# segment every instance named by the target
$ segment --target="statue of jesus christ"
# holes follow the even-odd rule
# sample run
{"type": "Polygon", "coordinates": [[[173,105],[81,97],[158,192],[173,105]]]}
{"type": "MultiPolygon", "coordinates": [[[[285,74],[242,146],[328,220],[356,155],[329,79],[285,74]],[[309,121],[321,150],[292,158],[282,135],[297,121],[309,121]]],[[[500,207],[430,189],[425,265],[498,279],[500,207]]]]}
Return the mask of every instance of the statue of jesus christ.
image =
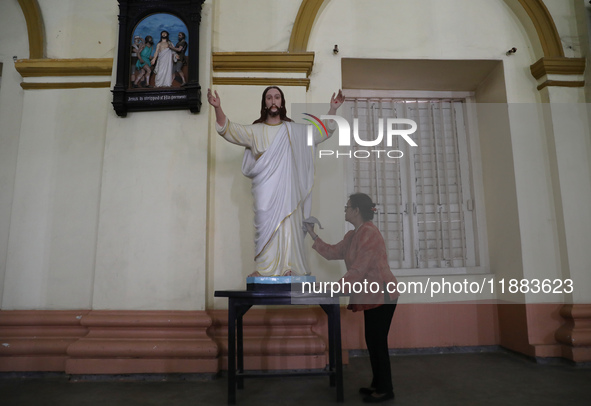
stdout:
{"type": "MultiPolygon", "coordinates": [[[[219,95],[208,89],[208,101],[215,111],[217,132],[225,139],[231,143],[245,147],[242,169],[243,174],[252,179],[252,192],[254,200],[255,220],[255,271],[248,276],[277,276],[306,275],[310,274],[304,242],[303,220],[310,217],[311,205],[311,192],[314,180],[314,161],[316,145],[330,137],[335,129],[329,124],[327,137],[314,129],[314,146],[308,146],[307,139],[308,125],[295,123],[287,116],[283,92],[277,86],[270,86],[263,92],[261,104],[261,117],[251,125],[242,125],[230,121],[223,112],[219,95]]],[[[345,99],[340,89],[337,95],[332,94],[328,115],[334,115],[345,99]]]]}

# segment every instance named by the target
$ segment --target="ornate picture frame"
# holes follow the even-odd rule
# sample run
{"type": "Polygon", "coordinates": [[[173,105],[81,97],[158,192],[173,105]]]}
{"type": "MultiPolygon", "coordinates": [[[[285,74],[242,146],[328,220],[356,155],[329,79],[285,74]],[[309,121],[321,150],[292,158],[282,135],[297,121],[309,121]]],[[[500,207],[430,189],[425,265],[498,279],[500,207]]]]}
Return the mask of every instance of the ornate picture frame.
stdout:
{"type": "Polygon", "coordinates": [[[139,111],[170,110],[189,109],[191,113],[199,113],[201,106],[201,87],[199,83],[199,30],[201,19],[201,8],[205,0],[119,0],[119,31],[116,82],[113,91],[113,107],[119,117],[126,117],[128,112],[139,111]]]}

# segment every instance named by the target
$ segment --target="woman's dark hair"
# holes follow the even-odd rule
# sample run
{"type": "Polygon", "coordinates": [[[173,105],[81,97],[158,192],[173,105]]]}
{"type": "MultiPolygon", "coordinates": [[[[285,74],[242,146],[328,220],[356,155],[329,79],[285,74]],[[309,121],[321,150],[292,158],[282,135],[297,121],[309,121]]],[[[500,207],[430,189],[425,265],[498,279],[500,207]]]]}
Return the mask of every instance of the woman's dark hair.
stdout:
{"type": "Polygon", "coordinates": [[[261,107],[261,114],[260,118],[254,121],[253,124],[265,122],[268,114],[266,104],[266,96],[267,92],[271,89],[276,89],[280,92],[281,98],[281,105],[279,109],[280,120],[290,122],[294,121],[287,117],[285,97],[282,91],[279,87],[275,86],[268,86],[264,91],[262,96],[261,107]]]}
{"type": "Polygon", "coordinates": [[[368,221],[372,220],[374,216],[374,212],[376,204],[372,202],[372,200],[367,194],[361,193],[355,193],[349,196],[350,205],[353,209],[358,208],[362,217],[364,221],[368,221]]]}

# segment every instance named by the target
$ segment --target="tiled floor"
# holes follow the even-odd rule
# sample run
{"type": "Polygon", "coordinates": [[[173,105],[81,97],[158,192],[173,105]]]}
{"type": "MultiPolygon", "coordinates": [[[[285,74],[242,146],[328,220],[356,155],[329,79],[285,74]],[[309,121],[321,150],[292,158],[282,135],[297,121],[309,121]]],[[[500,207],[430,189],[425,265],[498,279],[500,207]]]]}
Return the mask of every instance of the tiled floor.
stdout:
{"type": "MultiPolygon", "coordinates": [[[[541,364],[512,353],[500,351],[482,353],[412,355],[395,355],[391,357],[396,400],[387,404],[416,406],[425,405],[500,405],[504,406],[591,405],[591,367],[570,365],[565,363],[541,364]]],[[[115,380],[104,377],[86,377],[82,382],[62,374],[28,374],[23,377],[16,374],[0,374],[0,406],[69,406],[226,405],[226,376],[141,376],[119,377],[115,380]]],[[[307,406],[336,404],[335,390],[329,386],[327,377],[298,377],[292,378],[247,379],[243,390],[238,391],[237,405],[288,405],[307,406]]],[[[370,382],[369,360],[365,357],[353,357],[345,368],[345,404],[354,405],[363,404],[358,388],[370,382]]]]}

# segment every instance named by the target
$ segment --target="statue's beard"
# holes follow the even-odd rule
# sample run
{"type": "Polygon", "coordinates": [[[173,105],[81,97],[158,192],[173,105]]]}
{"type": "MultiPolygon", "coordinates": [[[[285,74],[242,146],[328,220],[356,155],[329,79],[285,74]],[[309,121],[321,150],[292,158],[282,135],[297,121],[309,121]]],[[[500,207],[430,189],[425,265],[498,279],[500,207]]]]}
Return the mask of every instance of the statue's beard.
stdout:
{"type": "Polygon", "coordinates": [[[271,108],[267,108],[266,110],[268,118],[269,117],[275,117],[280,116],[282,109],[282,108],[278,106],[274,106],[276,107],[276,110],[272,110],[273,105],[271,108]]]}

